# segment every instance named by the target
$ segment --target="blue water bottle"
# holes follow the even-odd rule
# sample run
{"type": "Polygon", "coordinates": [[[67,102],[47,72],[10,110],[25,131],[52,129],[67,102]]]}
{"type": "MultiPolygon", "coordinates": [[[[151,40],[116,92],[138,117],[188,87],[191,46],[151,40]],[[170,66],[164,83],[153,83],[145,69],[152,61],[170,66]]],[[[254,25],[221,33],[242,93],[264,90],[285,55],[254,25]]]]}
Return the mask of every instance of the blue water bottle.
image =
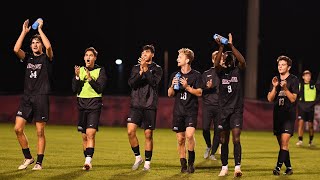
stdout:
{"type": "Polygon", "coordinates": [[[179,90],[180,88],[180,81],[181,73],[179,72],[177,72],[175,76],[178,80],[178,84],[174,84],[174,90],[179,90]]]}
{"type": "Polygon", "coordinates": [[[38,19],[42,20],[42,18],[38,18],[33,24],[32,27],[35,31],[38,27],[39,23],[37,21],[38,19]]]}
{"type": "Polygon", "coordinates": [[[228,43],[228,39],[224,37],[217,34],[214,34],[213,38],[216,39],[220,36],[220,42],[225,45],[229,44],[228,43]]]}

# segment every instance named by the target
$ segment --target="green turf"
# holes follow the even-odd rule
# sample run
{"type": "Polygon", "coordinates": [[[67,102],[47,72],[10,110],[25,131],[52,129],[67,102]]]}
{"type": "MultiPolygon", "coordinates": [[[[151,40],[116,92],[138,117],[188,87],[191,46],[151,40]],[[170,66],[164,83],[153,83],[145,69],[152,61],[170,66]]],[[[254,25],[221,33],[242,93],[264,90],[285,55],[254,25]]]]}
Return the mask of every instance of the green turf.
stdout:
{"type": "MultiPolygon", "coordinates": [[[[29,167],[25,170],[17,170],[18,165],[22,162],[23,156],[19,145],[13,130],[13,124],[0,124],[0,135],[1,141],[0,152],[0,180],[9,179],[50,179],[54,180],[65,179],[163,179],[233,179],[234,160],[233,159],[233,147],[230,141],[229,175],[224,178],[217,177],[221,167],[220,160],[215,161],[203,159],[205,145],[200,128],[196,133],[196,159],[195,164],[196,170],[194,174],[181,174],[175,133],[168,129],[156,129],[154,133],[154,147],[153,156],[151,164],[151,171],[147,172],[142,171],[142,166],[136,171],[132,171],[131,167],[134,161],[134,156],[129,144],[125,127],[101,127],[96,136],[96,144],[92,170],[87,172],[81,169],[84,162],[81,135],[76,130],[76,126],[63,126],[47,125],[45,132],[47,141],[47,145],[43,165],[43,170],[39,171],[31,171],[33,166],[29,167]]],[[[294,174],[290,176],[279,175],[281,177],[272,175],[272,170],[276,163],[278,151],[278,146],[275,138],[271,132],[261,132],[243,131],[241,135],[242,151],[242,165],[243,177],[240,179],[250,179],[254,180],[263,179],[306,179],[308,180],[319,179],[320,155],[320,151],[319,144],[317,144],[318,134],[315,134],[315,146],[310,148],[306,145],[302,147],[296,147],[297,134],[291,139],[289,148],[294,174]]],[[[35,126],[29,123],[26,127],[26,133],[28,137],[32,155],[36,158],[36,139],[35,126]]],[[[139,137],[142,156],[144,156],[144,141],[143,132],[140,128],[137,133],[139,137]]],[[[308,141],[308,134],[305,133],[304,139],[308,141]]],[[[285,170],[283,166],[281,173],[285,170]]]]}

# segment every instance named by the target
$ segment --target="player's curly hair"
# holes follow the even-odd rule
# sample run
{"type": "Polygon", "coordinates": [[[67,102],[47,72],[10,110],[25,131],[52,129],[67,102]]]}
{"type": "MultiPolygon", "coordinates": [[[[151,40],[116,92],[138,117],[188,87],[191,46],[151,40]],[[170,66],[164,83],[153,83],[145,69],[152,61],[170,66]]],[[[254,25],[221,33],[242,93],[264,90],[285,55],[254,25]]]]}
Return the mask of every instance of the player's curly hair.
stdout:
{"type": "Polygon", "coordinates": [[[277,62],[278,64],[280,60],[286,61],[288,66],[292,66],[292,61],[289,57],[284,55],[280,55],[277,59],[277,62]]]}

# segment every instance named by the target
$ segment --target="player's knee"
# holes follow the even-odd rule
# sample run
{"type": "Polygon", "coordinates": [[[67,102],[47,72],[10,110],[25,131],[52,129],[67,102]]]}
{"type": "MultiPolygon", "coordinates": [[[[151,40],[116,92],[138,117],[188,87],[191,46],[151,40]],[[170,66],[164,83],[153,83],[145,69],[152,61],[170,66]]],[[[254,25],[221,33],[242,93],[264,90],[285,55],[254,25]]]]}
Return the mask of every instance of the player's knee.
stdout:
{"type": "Polygon", "coordinates": [[[40,137],[44,137],[44,130],[40,129],[42,130],[37,130],[37,136],[40,137]]]}
{"type": "Polygon", "coordinates": [[[131,138],[136,136],[136,132],[132,130],[128,130],[128,137],[130,137],[131,138]]]}
{"type": "Polygon", "coordinates": [[[23,134],[23,128],[19,127],[14,127],[14,132],[15,130],[16,135],[20,135],[23,134]]]}

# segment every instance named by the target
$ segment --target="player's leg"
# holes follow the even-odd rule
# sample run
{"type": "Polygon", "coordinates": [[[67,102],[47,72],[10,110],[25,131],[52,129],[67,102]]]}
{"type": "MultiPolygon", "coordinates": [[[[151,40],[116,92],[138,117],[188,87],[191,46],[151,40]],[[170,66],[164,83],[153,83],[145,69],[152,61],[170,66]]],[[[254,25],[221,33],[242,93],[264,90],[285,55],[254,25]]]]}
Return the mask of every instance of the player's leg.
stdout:
{"type": "Polygon", "coordinates": [[[144,117],[144,126],[145,132],[144,130],[145,138],[145,161],[143,170],[150,170],[150,166],[152,157],[153,149],[153,130],[155,129],[156,121],[156,110],[145,110],[144,117]]]}
{"type": "Polygon", "coordinates": [[[202,121],[202,134],[206,144],[206,148],[204,153],[204,157],[205,159],[209,157],[211,148],[212,147],[211,140],[211,135],[210,130],[212,119],[212,112],[211,114],[209,106],[203,106],[203,111],[202,116],[203,114],[202,121]]]}

